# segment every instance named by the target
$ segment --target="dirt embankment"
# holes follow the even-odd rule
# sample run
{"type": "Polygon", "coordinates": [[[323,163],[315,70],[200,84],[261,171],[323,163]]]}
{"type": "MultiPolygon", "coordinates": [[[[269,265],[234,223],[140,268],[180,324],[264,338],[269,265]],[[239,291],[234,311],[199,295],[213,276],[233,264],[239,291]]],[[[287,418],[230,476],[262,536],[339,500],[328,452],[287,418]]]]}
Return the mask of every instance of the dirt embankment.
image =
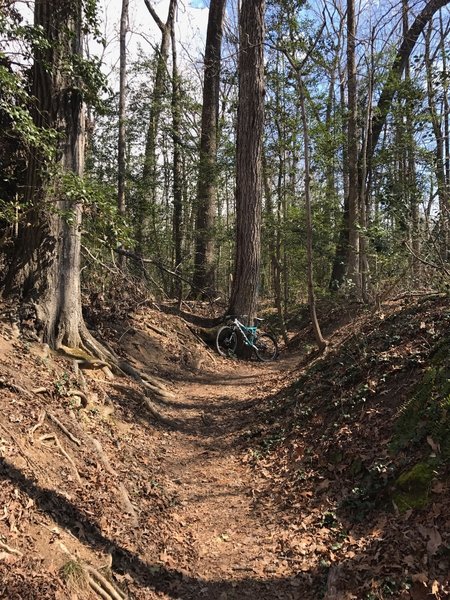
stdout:
{"type": "Polygon", "coordinates": [[[146,308],[124,321],[111,319],[98,324],[98,334],[147,378],[164,384],[167,394],[150,397],[137,382],[96,370],[76,372],[73,362],[21,337],[5,306],[0,327],[0,505],[0,598],[17,599],[161,598],[191,600],[291,599],[318,600],[398,598],[415,600],[446,597],[450,565],[449,500],[446,424],[447,406],[449,315],[446,299],[433,299],[407,305],[401,302],[387,306],[384,315],[363,315],[328,331],[331,344],[326,356],[286,355],[271,365],[220,359],[195,337],[183,321],[146,308]]]}

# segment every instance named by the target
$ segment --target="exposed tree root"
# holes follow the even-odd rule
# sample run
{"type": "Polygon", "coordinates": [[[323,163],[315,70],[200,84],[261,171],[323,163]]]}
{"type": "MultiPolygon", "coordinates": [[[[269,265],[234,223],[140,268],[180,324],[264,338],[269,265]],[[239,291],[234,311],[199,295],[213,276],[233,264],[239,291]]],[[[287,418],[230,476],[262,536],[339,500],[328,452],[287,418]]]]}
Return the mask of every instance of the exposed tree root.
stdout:
{"type": "Polygon", "coordinates": [[[156,326],[149,323],[147,323],[146,326],[153,331],[158,334],[164,337],[169,337],[167,332],[156,326]]]}
{"type": "Polygon", "coordinates": [[[171,421],[159,413],[148,396],[149,391],[155,398],[170,399],[174,396],[159,382],[155,379],[141,373],[135,369],[127,362],[118,357],[109,349],[100,343],[88,332],[87,328],[84,328],[82,337],[85,348],[92,354],[96,356],[101,360],[107,361],[112,371],[121,376],[129,376],[140,384],[144,388],[145,394],[145,405],[155,419],[169,425],[171,421]]]}
{"type": "Polygon", "coordinates": [[[105,600],[111,600],[111,597],[106,590],[105,590],[97,583],[90,577],[88,575],[87,582],[89,586],[99,597],[104,599],[105,600]]]}
{"type": "Polygon", "coordinates": [[[41,427],[43,424],[45,420],[46,415],[46,411],[44,409],[41,414],[36,424],[30,429],[28,433],[31,439],[33,439],[33,436],[37,429],[41,427]]]}
{"type": "Polygon", "coordinates": [[[22,445],[20,441],[16,438],[14,434],[0,422],[0,428],[4,431],[17,447],[21,456],[24,458],[31,468],[35,471],[42,472],[44,471],[41,466],[32,459],[25,450],[22,445]]]}
{"type": "Polygon", "coordinates": [[[45,441],[53,440],[60,451],[68,460],[72,466],[75,473],[77,479],[80,484],[82,484],[82,481],[75,463],[71,456],[65,451],[60,442],[56,434],[45,434],[38,439],[41,443],[45,441]]]}
{"type": "Polygon", "coordinates": [[[59,427],[68,438],[77,445],[81,447],[81,441],[72,434],[53,414],[47,412],[47,415],[50,420],[59,427]]]}
{"type": "Polygon", "coordinates": [[[104,451],[102,446],[99,441],[94,438],[90,438],[94,447],[96,450],[105,468],[108,473],[114,476],[118,476],[118,474],[113,468],[110,463],[109,459],[104,451]]]}
{"type": "Polygon", "coordinates": [[[8,389],[14,392],[15,393],[21,394],[27,397],[31,397],[32,393],[24,388],[18,385],[11,382],[6,381],[4,377],[0,378],[0,387],[3,387],[8,389]]]}
{"type": "Polygon", "coordinates": [[[44,410],[41,414],[37,423],[30,429],[29,434],[32,439],[37,429],[42,426],[44,422],[46,417],[61,429],[62,432],[73,442],[80,447],[82,445],[81,441],[72,434],[59,420],[59,419],[52,414],[44,410]]]}
{"type": "Polygon", "coordinates": [[[84,575],[83,580],[84,580],[83,585],[85,584],[101,598],[105,600],[126,600],[126,594],[122,591],[105,577],[96,569],[90,565],[81,561],[71,553],[63,543],[60,543],[60,547],[64,553],[68,555],[73,563],[77,565],[84,575]]]}
{"type": "MultiPolygon", "coordinates": [[[[132,518],[132,525],[137,527],[139,520],[136,511],[130,500],[128,493],[123,483],[118,483],[118,490],[122,498],[123,505],[126,511],[132,518]]],[[[99,441],[94,438],[91,438],[92,443],[98,454],[107,472],[115,477],[118,477],[118,473],[112,467],[108,457],[104,451],[102,446],[99,441]]]]}
{"type": "Polygon", "coordinates": [[[62,346],[61,354],[67,358],[72,359],[77,366],[85,364],[97,365],[107,369],[120,376],[130,376],[144,388],[145,394],[145,405],[155,419],[163,423],[171,424],[170,420],[161,415],[153,405],[148,395],[165,399],[170,398],[170,394],[164,386],[156,380],[142,374],[135,369],[128,363],[119,358],[113,351],[95,339],[88,330],[84,324],[80,327],[81,349],[62,346]]]}
{"type": "Polygon", "coordinates": [[[0,540],[0,549],[2,549],[9,553],[10,554],[15,555],[21,557],[23,556],[23,553],[20,551],[16,549],[9,546],[5,543],[0,540]]]}
{"type": "Polygon", "coordinates": [[[149,398],[144,396],[144,402],[150,414],[159,422],[170,427],[174,426],[176,424],[175,421],[164,416],[158,411],[155,408],[149,398]]]}
{"type": "Polygon", "coordinates": [[[85,569],[88,575],[88,582],[90,586],[98,595],[106,600],[125,600],[125,594],[110,582],[98,571],[90,565],[85,565],[85,569]]]}
{"type": "Polygon", "coordinates": [[[121,482],[118,487],[120,493],[122,497],[123,503],[125,510],[130,516],[132,519],[132,524],[135,528],[139,522],[138,517],[134,508],[131,502],[127,491],[124,485],[121,482]]]}
{"type": "Polygon", "coordinates": [[[67,396],[72,396],[80,398],[81,402],[81,406],[82,405],[84,409],[89,404],[89,400],[87,395],[86,393],[79,390],[73,389],[72,389],[67,392],[67,396]]]}

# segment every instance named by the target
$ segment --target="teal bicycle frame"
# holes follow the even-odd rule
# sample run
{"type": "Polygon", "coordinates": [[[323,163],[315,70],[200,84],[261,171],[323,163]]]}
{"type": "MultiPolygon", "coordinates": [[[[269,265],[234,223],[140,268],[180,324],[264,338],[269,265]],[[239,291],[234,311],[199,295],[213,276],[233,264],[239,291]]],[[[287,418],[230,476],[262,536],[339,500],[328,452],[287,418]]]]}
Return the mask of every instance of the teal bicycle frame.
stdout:
{"type": "MultiPolygon", "coordinates": [[[[229,320],[231,325],[235,325],[242,335],[243,339],[245,345],[249,346],[252,348],[256,349],[254,342],[256,340],[258,328],[257,326],[247,326],[240,322],[237,317],[230,317],[229,320]]],[[[262,319],[255,319],[258,321],[262,321],[262,319]]]]}

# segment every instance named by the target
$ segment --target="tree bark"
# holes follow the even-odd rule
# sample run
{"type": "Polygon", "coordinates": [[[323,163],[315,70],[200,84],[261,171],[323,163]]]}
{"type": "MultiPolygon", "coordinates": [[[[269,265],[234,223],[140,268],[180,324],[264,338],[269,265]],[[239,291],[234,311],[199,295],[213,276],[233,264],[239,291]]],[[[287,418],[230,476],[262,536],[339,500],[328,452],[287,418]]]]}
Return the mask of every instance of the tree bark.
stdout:
{"type": "Polygon", "coordinates": [[[347,260],[348,274],[353,283],[357,295],[361,294],[361,280],[359,266],[360,240],[359,235],[359,197],[358,174],[358,148],[357,125],[357,81],[355,44],[356,40],[355,11],[354,0],[347,0],[347,63],[348,95],[348,111],[347,124],[348,146],[349,210],[349,240],[347,260]]]}
{"type": "Polygon", "coordinates": [[[439,203],[440,236],[439,243],[441,256],[442,260],[447,261],[447,256],[448,237],[447,224],[449,206],[445,162],[445,146],[441,123],[436,104],[436,94],[433,83],[433,79],[432,60],[430,54],[431,35],[432,31],[430,23],[427,29],[425,36],[425,59],[427,86],[427,94],[429,111],[434,135],[436,140],[435,159],[435,170],[439,203]]]}
{"type": "MultiPolygon", "coordinates": [[[[344,117],[342,124],[342,132],[343,146],[342,150],[343,160],[343,204],[342,223],[339,232],[339,237],[337,241],[329,287],[330,291],[337,291],[344,283],[347,271],[347,259],[349,240],[349,192],[348,169],[348,145],[347,122],[344,117]]],[[[340,75],[340,105],[342,114],[345,115],[345,91],[344,76],[342,72],[340,75]]]]}
{"type": "MultiPolygon", "coordinates": [[[[173,153],[173,236],[175,267],[175,272],[181,274],[182,272],[182,221],[183,201],[182,178],[182,166],[180,140],[181,136],[180,119],[181,115],[180,98],[180,85],[177,61],[177,55],[174,25],[172,24],[171,34],[172,44],[172,131],[173,153]]],[[[181,305],[182,293],[182,280],[177,277],[174,281],[174,290],[175,296],[181,305]]]]}
{"type": "Polygon", "coordinates": [[[307,273],[308,301],[315,339],[320,353],[325,350],[327,343],[323,337],[317,316],[313,269],[312,216],[310,182],[309,136],[306,114],[304,93],[303,86],[304,85],[300,74],[297,74],[299,98],[303,130],[304,148],[304,160],[305,174],[304,176],[305,186],[306,222],[307,228],[307,273]]]}
{"type": "Polygon", "coordinates": [[[202,296],[207,296],[214,292],[215,286],[214,231],[213,232],[216,205],[217,177],[218,114],[219,108],[220,75],[221,65],[221,49],[226,0],[211,0],[210,4],[204,62],[204,77],[199,166],[197,197],[194,271],[192,296],[199,296],[198,290],[204,290],[202,296]]]}
{"type": "MultiPolygon", "coordinates": [[[[142,180],[143,185],[138,210],[138,218],[136,230],[137,250],[139,254],[145,254],[144,247],[151,228],[155,244],[158,245],[158,228],[156,220],[157,172],[156,145],[165,87],[172,26],[177,5],[177,0],[170,0],[167,18],[165,24],[161,21],[149,0],[144,0],[151,15],[161,32],[161,41],[157,57],[156,72],[150,106],[150,114],[148,126],[142,180]]],[[[157,249],[156,254],[160,254],[157,249]]]]}
{"type": "MultiPolygon", "coordinates": [[[[126,42],[126,38],[128,27],[128,16],[129,0],[122,0],[122,6],[120,23],[119,50],[119,117],[118,140],[118,212],[123,218],[126,213],[126,69],[127,63],[126,42]]],[[[125,263],[125,258],[119,255],[119,264],[123,267],[125,263]]]]}
{"type": "Polygon", "coordinates": [[[229,314],[247,315],[250,322],[256,314],[260,268],[260,247],[262,192],[263,185],[262,164],[264,118],[264,58],[263,46],[265,29],[264,22],[265,0],[243,0],[240,15],[239,84],[239,94],[237,138],[236,209],[236,242],[235,265],[229,309],[229,314]]]}
{"type": "Polygon", "coordinates": [[[126,49],[126,36],[128,28],[128,12],[129,0],[122,0],[122,7],[120,25],[120,42],[119,91],[119,120],[118,143],[118,207],[119,213],[123,216],[126,210],[125,187],[126,157],[126,66],[127,62],[126,49]]]}
{"type": "Polygon", "coordinates": [[[77,64],[83,54],[82,3],[78,1],[68,4],[62,0],[37,0],[35,4],[35,25],[41,27],[49,46],[36,50],[33,72],[34,119],[38,126],[58,131],[56,154],[58,173],[51,178],[42,174],[42,157],[35,154],[29,157],[27,196],[33,206],[29,221],[21,226],[14,255],[6,280],[6,293],[17,295],[34,306],[38,332],[43,340],[53,347],[63,344],[73,347],[79,346],[81,341],[80,331],[84,328],[81,307],[80,276],[80,245],[82,204],[65,191],[68,185],[76,185],[76,178],[81,177],[84,169],[85,113],[77,76],[68,73],[67,64],[77,64]]]}

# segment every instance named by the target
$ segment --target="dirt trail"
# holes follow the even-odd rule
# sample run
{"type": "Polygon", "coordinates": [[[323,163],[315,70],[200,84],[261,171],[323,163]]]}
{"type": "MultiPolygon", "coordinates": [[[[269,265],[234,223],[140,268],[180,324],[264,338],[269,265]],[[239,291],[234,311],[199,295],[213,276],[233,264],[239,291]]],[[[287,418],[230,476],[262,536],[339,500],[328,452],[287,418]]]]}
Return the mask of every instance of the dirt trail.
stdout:
{"type": "Polygon", "coordinates": [[[242,460],[242,443],[257,413],[258,397],[280,384],[280,378],[293,362],[289,359],[268,365],[239,362],[228,363],[225,371],[195,377],[178,385],[178,397],[170,407],[170,415],[181,424],[177,431],[160,430],[154,440],[155,444],[153,450],[170,492],[177,500],[171,516],[182,527],[183,539],[167,539],[165,550],[160,558],[167,567],[167,584],[162,592],[155,592],[154,598],[180,598],[184,600],[201,598],[223,600],[244,598],[266,600],[277,598],[287,599],[303,598],[295,573],[287,572],[275,553],[274,525],[269,525],[267,515],[256,512],[253,506],[252,490],[256,484],[252,470],[242,460]],[[184,557],[180,558],[180,546],[184,547],[184,557]],[[178,545],[176,553],[173,545],[178,545]]]}

